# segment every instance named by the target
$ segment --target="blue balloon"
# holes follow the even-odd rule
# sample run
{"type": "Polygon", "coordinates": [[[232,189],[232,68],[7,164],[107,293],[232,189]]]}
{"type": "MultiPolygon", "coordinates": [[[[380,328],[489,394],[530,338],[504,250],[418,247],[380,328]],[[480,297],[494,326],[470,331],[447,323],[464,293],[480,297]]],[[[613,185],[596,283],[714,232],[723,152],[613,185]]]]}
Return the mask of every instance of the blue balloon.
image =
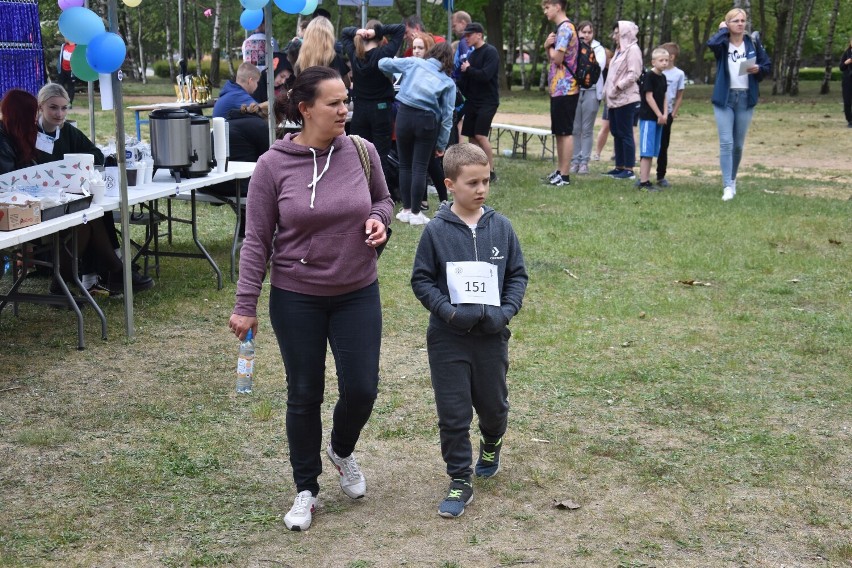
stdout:
{"type": "Polygon", "coordinates": [[[263,11],[258,9],[247,10],[243,11],[240,17],[240,23],[243,28],[250,31],[257,29],[263,21],[263,11]]]}
{"type": "Polygon", "coordinates": [[[71,7],[64,10],[61,14],[59,18],[58,24],[60,32],[69,40],[75,43],[85,45],[89,44],[92,38],[105,32],[105,26],[101,18],[95,13],[88,8],[80,7],[71,7]]]}
{"type": "Polygon", "coordinates": [[[268,4],[269,0],[240,0],[240,4],[246,9],[251,10],[256,10],[264,8],[268,4]]]}
{"type": "Polygon", "coordinates": [[[290,14],[298,14],[305,8],[306,4],[306,0],[273,0],[276,5],[283,11],[290,14]]]}
{"type": "Polygon", "coordinates": [[[312,15],[316,9],[318,4],[318,0],[307,0],[305,6],[299,13],[307,16],[312,15]]]}
{"type": "Polygon", "coordinates": [[[92,69],[100,73],[111,73],[119,69],[124,61],[126,54],[126,46],[124,41],[119,35],[109,32],[105,32],[92,38],[87,46],[86,59],[92,69]]]}

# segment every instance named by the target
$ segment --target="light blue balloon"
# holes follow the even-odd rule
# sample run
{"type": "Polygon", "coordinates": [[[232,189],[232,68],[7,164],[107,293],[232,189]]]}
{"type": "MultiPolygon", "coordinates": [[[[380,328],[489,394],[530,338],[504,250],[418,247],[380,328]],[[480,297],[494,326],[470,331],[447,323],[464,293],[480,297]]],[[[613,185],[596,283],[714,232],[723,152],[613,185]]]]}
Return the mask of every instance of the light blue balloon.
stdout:
{"type": "Polygon", "coordinates": [[[306,6],[306,0],[273,0],[276,5],[283,11],[289,14],[297,14],[301,12],[306,6]]]}
{"type": "Polygon", "coordinates": [[[269,0],[240,0],[240,4],[247,10],[255,10],[264,8],[268,4],[269,0]]]}
{"type": "Polygon", "coordinates": [[[96,36],[105,32],[105,26],[101,18],[91,10],[83,7],[71,7],[66,9],[61,13],[58,23],[59,29],[63,36],[72,42],[79,44],[86,45],[90,43],[90,40],[96,36]]]}
{"type": "Polygon", "coordinates": [[[302,15],[312,15],[316,9],[318,4],[318,0],[307,0],[305,6],[299,13],[302,15]]]}
{"type": "Polygon", "coordinates": [[[241,26],[247,30],[252,31],[259,27],[263,20],[263,11],[258,9],[248,9],[243,11],[240,17],[241,26]]]}
{"type": "Polygon", "coordinates": [[[87,46],[86,58],[91,68],[99,73],[111,73],[119,69],[124,61],[126,54],[126,46],[124,41],[119,35],[109,32],[105,32],[92,38],[87,46]]]}

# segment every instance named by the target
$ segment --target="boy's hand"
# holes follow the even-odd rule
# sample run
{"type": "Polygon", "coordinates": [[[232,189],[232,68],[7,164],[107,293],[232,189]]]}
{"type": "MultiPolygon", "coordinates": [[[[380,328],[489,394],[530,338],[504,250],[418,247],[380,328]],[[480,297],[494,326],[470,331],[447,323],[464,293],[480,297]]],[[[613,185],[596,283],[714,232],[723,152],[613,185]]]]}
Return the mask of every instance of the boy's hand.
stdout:
{"type": "Polygon", "coordinates": [[[449,321],[450,325],[459,329],[465,330],[469,330],[475,326],[480,320],[482,314],[480,305],[470,304],[461,304],[456,307],[454,312],[449,321]]]}
{"type": "Polygon", "coordinates": [[[485,314],[480,327],[483,333],[490,334],[497,334],[509,323],[503,311],[500,307],[487,305],[485,308],[485,314]]]}

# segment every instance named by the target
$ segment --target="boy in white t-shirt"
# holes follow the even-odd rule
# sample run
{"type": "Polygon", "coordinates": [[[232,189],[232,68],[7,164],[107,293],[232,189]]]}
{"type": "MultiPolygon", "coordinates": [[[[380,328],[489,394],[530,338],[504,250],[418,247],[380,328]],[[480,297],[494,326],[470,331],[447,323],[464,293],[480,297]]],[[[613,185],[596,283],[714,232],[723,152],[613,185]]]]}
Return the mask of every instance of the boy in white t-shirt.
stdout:
{"type": "Polygon", "coordinates": [[[679,54],[679,48],[678,44],[671,42],[660,45],[669,53],[669,66],[663,72],[667,82],[667,99],[669,111],[667,122],[663,129],[659,155],[657,159],[656,176],[656,182],[659,187],[666,188],[671,186],[670,182],[666,179],[667,167],[667,150],[669,145],[672,125],[675,118],[677,118],[682,101],[685,88],[685,73],[674,64],[679,54]]]}

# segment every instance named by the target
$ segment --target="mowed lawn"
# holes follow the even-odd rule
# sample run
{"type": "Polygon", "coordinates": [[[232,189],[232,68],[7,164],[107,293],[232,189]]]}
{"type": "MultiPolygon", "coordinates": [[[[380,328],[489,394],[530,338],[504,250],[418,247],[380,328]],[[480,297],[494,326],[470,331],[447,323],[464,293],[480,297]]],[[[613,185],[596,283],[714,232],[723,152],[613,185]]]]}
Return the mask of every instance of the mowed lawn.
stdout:
{"type": "MultiPolygon", "coordinates": [[[[653,195],[599,175],[610,163],[594,163],[594,173],[556,191],[539,183],[551,162],[499,158],[490,204],[511,218],[522,243],[531,280],[523,309],[511,325],[510,419],[500,476],[475,485],[475,499],[461,519],[440,519],[435,509],[447,486],[440,455],[425,349],[426,312],[412,296],[408,279],[420,228],[399,224],[379,266],[385,318],[380,397],[356,452],[368,478],[368,497],[355,503],[341,494],[330,466],[321,478],[321,508],[308,533],[289,533],[281,521],[294,496],[283,425],[286,395],[283,369],[263,303],[254,395],[239,398],[233,392],[237,343],[226,327],[236,285],[217,291],[212,271],[200,260],[165,259],[155,288],[136,297],[136,339],[125,340],[122,301],[102,299],[111,338],[102,343],[94,317],[86,320],[88,349],[78,353],[72,315],[45,307],[21,306],[18,318],[7,307],[0,318],[0,566],[332,566],[336,567],[653,566],[848,566],[852,559],[852,271],[852,190],[844,157],[850,144],[838,102],[812,96],[796,103],[770,97],[756,115],[734,201],[722,203],[714,147],[715,127],[706,101],[697,89],[684,108],[680,145],[672,147],[673,188],[653,195]],[[837,166],[809,165],[797,148],[835,159],[837,166]],[[691,151],[687,141],[700,139],[709,150],[691,151]]],[[[203,207],[201,238],[226,271],[233,215],[225,208],[203,207]]],[[[533,96],[505,101],[507,111],[541,110],[533,96]]],[[[329,358],[325,427],[336,397],[333,363],[329,358]]],[[[189,250],[191,236],[181,227],[174,247],[189,250]]],[[[33,279],[30,287],[47,288],[46,280],[33,279]]]]}

